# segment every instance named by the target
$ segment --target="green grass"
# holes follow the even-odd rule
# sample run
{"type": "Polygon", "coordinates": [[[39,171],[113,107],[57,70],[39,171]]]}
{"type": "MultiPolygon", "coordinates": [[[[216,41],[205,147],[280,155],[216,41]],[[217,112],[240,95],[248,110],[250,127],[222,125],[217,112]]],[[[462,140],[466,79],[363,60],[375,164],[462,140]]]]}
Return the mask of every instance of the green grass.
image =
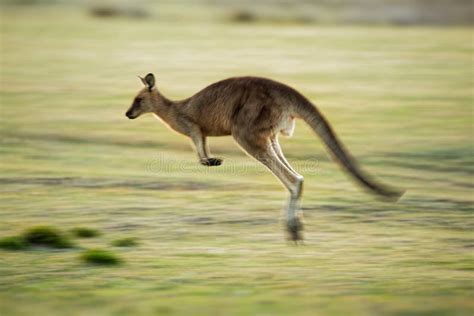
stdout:
{"type": "Polygon", "coordinates": [[[12,236],[40,222],[68,231],[79,224],[100,229],[104,238],[81,239],[80,246],[88,249],[103,248],[114,240],[134,235],[141,246],[119,249],[126,264],[113,269],[91,268],[77,260],[78,251],[2,251],[0,258],[0,315],[157,315],[471,315],[474,308],[472,300],[473,257],[472,176],[473,169],[472,122],[472,32],[471,28],[351,27],[258,23],[250,25],[208,20],[151,19],[147,20],[93,19],[78,8],[44,7],[2,9],[0,152],[0,235],[12,236]],[[380,203],[356,188],[329,158],[319,140],[299,121],[293,139],[281,139],[283,148],[293,166],[304,175],[305,246],[286,244],[282,222],[282,210],[287,194],[270,173],[243,154],[229,137],[209,139],[212,154],[225,159],[222,167],[202,168],[186,139],[170,131],[150,115],[130,122],[123,115],[141,85],[136,76],[154,71],[159,89],[172,99],[185,98],[214,81],[233,76],[250,74],[269,77],[292,85],[317,104],[361,165],[385,182],[408,189],[399,204],[380,203]]]}
{"type": "Polygon", "coordinates": [[[9,236],[1,238],[0,239],[0,249],[9,250],[23,250],[28,249],[29,245],[22,236],[9,236]]]}
{"type": "Polygon", "coordinates": [[[107,250],[99,249],[91,249],[86,251],[81,255],[81,259],[85,262],[90,264],[101,265],[116,265],[121,264],[122,260],[118,258],[115,254],[107,250]]]}
{"type": "Polygon", "coordinates": [[[0,248],[6,250],[24,250],[34,246],[38,246],[56,248],[60,249],[63,248],[71,248],[75,246],[68,236],[55,227],[43,225],[45,226],[37,226],[29,228],[20,235],[0,238],[0,248]]]}
{"type": "Polygon", "coordinates": [[[137,242],[136,238],[130,237],[126,237],[128,238],[123,238],[112,241],[112,245],[116,247],[133,247],[138,245],[138,240],[137,242]]]}
{"type": "Polygon", "coordinates": [[[96,229],[92,228],[84,227],[76,227],[72,229],[71,232],[74,236],[81,238],[91,238],[96,237],[101,235],[100,231],[96,229]]]}
{"type": "Polygon", "coordinates": [[[42,246],[56,248],[72,248],[74,245],[70,239],[62,232],[58,229],[54,227],[50,226],[38,226],[27,229],[22,236],[25,242],[32,246],[42,246]]]}

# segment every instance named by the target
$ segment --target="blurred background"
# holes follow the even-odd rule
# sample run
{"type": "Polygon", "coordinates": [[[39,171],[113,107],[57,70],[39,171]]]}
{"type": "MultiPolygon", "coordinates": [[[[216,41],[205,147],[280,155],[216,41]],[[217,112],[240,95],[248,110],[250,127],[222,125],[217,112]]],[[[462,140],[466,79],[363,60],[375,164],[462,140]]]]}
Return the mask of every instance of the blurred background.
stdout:
{"type": "Polygon", "coordinates": [[[228,0],[130,1],[1,0],[0,85],[0,171],[0,237],[15,236],[38,225],[55,227],[68,236],[79,227],[96,230],[98,237],[76,240],[74,248],[57,250],[44,247],[8,246],[0,240],[0,315],[176,315],[472,315],[473,273],[473,80],[473,5],[471,0],[372,0],[232,1],[228,0]],[[170,99],[185,99],[215,81],[229,77],[247,75],[267,77],[291,85],[317,104],[361,165],[383,181],[408,190],[397,204],[378,202],[355,186],[331,160],[319,140],[303,122],[298,122],[294,137],[281,140],[287,158],[306,179],[303,199],[306,245],[296,247],[286,243],[281,218],[286,192],[267,170],[244,155],[229,137],[209,139],[212,153],[225,161],[219,168],[202,168],[187,139],[170,131],[150,115],[131,122],[123,115],[142,85],[136,76],[151,72],[156,76],[158,89],[170,99]],[[90,265],[81,258],[84,251],[97,248],[108,251],[122,260],[118,266],[90,265]],[[120,247],[122,239],[134,239],[133,245],[120,247]]]}

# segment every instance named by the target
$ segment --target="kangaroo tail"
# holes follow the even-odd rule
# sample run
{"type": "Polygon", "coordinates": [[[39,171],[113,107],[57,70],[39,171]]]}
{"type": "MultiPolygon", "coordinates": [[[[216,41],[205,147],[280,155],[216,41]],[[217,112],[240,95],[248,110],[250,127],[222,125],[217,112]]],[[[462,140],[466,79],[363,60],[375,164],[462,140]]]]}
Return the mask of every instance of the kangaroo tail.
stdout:
{"type": "Polygon", "coordinates": [[[296,108],[295,106],[295,111],[315,132],[323,141],[329,150],[333,158],[337,162],[360,184],[366,189],[383,199],[391,201],[396,201],[403,195],[405,191],[397,189],[378,183],[368,175],[362,171],[355,160],[340,141],[327,120],[310,101],[305,99],[304,102],[300,102],[296,108]]]}

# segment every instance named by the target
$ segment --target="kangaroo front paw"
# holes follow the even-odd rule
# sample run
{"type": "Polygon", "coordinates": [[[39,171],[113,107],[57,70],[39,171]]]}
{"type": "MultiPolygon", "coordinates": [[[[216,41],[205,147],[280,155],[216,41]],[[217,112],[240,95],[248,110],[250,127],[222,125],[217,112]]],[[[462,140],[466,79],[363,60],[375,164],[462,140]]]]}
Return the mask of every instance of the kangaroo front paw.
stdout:
{"type": "Polygon", "coordinates": [[[223,160],[219,158],[208,158],[206,159],[201,159],[200,162],[202,165],[207,166],[217,166],[221,165],[223,160]]]}
{"type": "Polygon", "coordinates": [[[296,243],[304,239],[303,236],[303,227],[304,227],[302,219],[298,217],[295,217],[295,218],[291,220],[286,223],[286,227],[288,236],[287,239],[295,242],[296,243]]]}

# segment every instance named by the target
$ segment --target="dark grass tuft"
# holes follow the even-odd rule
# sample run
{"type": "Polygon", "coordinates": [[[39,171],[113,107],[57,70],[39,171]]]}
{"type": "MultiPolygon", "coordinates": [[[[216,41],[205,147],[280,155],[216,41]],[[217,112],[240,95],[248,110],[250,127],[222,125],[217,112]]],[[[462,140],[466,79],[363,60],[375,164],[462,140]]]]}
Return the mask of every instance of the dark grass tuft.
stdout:
{"type": "Polygon", "coordinates": [[[133,247],[138,245],[138,243],[137,239],[132,237],[127,237],[129,238],[125,238],[114,240],[112,243],[112,245],[116,247],[133,247]]]}
{"type": "Polygon", "coordinates": [[[241,23],[250,23],[255,22],[260,18],[254,12],[247,10],[239,10],[237,11],[232,13],[230,17],[230,20],[234,22],[241,23]]]}
{"type": "Polygon", "coordinates": [[[23,250],[28,248],[29,246],[28,244],[22,236],[7,236],[9,237],[4,237],[0,239],[0,248],[6,250],[23,250]]]}
{"type": "Polygon", "coordinates": [[[139,18],[141,19],[150,17],[150,12],[142,8],[136,6],[114,5],[101,4],[103,5],[97,5],[89,9],[89,11],[92,16],[100,18],[127,17],[125,18],[139,18]]]}
{"type": "Polygon", "coordinates": [[[33,246],[43,246],[55,248],[71,248],[74,246],[71,240],[64,234],[59,230],[53,227],[47,226],[36,226],[38,227],[33,227],[27,230],[23,233],[23,237],[25,241],[29,244],[33,246]]]}
{"type": "Polygon", "coordinates": [[[113,253],[109,251],[100,249],[90,249],[85,252],[81,255],[81,259],[87,263],[101,265],[115,265],[119,264],[123,261],[119,258],[113,253]]]}
{"type": "Polygon", "coordinates": [[[76,227],[71,230],[71,233],[75,236],[81,238],[91,238],[99,236],[101,234],[99,230],[91,228],[83,227],[76,227]]]}

